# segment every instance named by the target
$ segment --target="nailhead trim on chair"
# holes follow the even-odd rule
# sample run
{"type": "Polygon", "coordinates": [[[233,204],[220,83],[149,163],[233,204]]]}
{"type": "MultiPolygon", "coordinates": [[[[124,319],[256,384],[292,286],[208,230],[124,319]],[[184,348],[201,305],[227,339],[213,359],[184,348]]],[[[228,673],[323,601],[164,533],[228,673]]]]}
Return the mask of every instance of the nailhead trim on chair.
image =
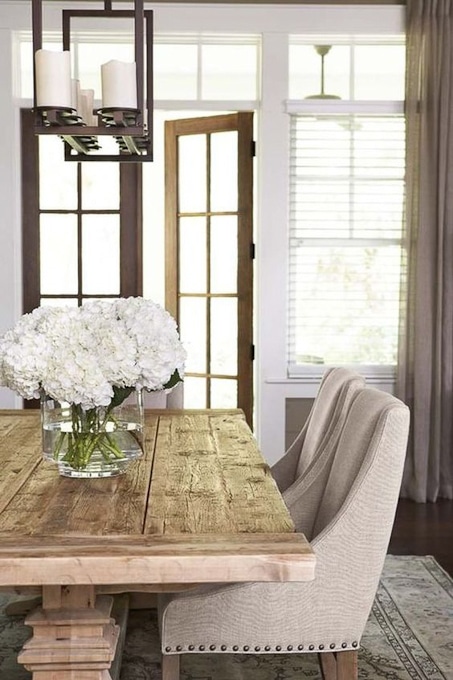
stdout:
{"type": "MultiPolygon", "coordinates": [[[[196,651],[204,652],[207,647],[204,645],[199,645],[197,650],[195,645],[191,644],[187,646],[187,651],[196,651]]],[[[184,646],[178,645],[174,648],[177,653],[184,652],[184,646]]],[[[234,652],[238,652],[240,649],[239,645],[233,645],[230,649],[234,652]]],[[[222,651],[228,651],[228,645],[223,644],[218,648],[222,651]]],[[[269,653],[273,649],[271,645],[266,645],[263,650],[269,653]]],[[[209,651],[216,651],[217,646],[212,643],[209,647],[209,651]]],[[[251,649],[249,645],[244,645],[241,649],[245,652],[247,652],[251,649]]],[[[287,645],[286,651],[291,652],[295,649],[293,645],[287,645]]],[[[314,651],[316,647],[313,643],[308,646],[308,651],[314,651]]],[[[348,642],[341,642],[341,649],[346,649],[348,646],[348,642]]],[[[337,647],[336,643],[329,643],[329,649],[333,650],[337,647]]],[[[252,651],[259,653],[261,650],[261,646],[255,646],[252,651]]],[[[167,654],[171,653],[173,648],[168,646],[164,648],[167,654]]],[[[305,649],[303,644],[299,644],[297,647],[297,651],[301,651],[305,649]]],[[[282,651],[282,645],[276,645],[274,649],[278,652],[282,651]]],[[[358,641],[353,641],[350,645],[354,648],[358,647],[358,641]]],[[[325,647],[324,643],[318,646],[319,651],[323,651],[325,647]]]]}

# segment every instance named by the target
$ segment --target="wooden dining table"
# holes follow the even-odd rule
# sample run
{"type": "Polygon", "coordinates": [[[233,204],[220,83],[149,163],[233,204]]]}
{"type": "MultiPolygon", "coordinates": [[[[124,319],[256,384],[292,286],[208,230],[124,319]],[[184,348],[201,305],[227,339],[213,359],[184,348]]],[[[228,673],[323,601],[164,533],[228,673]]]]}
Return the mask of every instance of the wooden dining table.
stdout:
{"type": "Polygon", "coordinates": [[[33,410],[0,410],[0,588],[13,593],[41,595],[40,606],[29,613],[25,621],[33,633],[17,658],[32,674],[33,680],[109,680],[116,678],[126,618],[123,612],[112,615],[115,594],[185,589],[201,583],[264,581],[302,581],[314,579],[316,557],[304,536],[295,532],[293,522],[241,410],[146,411],[145,424],[145,453],[123,476],[100,479],[73,479],[60,476],[56,465],[42,458],[40,413],[33,410]]]}

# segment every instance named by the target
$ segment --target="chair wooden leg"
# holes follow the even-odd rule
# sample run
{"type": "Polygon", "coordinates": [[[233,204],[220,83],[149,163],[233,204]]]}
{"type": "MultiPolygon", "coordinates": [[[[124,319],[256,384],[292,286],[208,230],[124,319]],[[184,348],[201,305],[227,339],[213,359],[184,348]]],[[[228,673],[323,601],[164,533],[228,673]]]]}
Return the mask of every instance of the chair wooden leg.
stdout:
{"type": "Polygon", "coordinates": [[[358,680],[358,651],[354,650],[348,650],[348,651],[337,652],[337,680],[358,680]]]}
{"type": "Polygon", "coordinates": [[[162,680],[179,680],[180,676],[180,654],[174,655],[162,655],[162,680]]]}
{"type": "Polygon", "coordinates": [[[336,655],[332,652],[324,652],[318,654],[318,659],[320,667],[323,680],[337,680],[337,666],[336,655]]]}

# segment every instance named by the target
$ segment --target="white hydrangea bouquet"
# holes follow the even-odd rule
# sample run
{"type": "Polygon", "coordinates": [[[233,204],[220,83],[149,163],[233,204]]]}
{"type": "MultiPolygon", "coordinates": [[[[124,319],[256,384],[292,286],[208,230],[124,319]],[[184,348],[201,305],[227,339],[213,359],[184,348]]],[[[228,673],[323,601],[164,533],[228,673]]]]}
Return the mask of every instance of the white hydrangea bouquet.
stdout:
{"type": "Polygon", "coordinates": [[[114,435],[119,430],[129,429],[116,421],[116,411],[132,393],[170,389],[182,380],[186,353],[180,341],[175,320],[166,310],[152,301],[137,297],[131,297],[105,301],[89,300],[81,307],[40,307],[21,317],[13,329],[6,332],[0,339],[0,384],[9,387],[26,399],[41,398],[41,403],[51,400],[65,405],[66,425],[59,426],[58,436],[53,443],[53,457],[77,469],[85,468],[95,454],[104,461],[123,458],[125,454],[114,435]]]}

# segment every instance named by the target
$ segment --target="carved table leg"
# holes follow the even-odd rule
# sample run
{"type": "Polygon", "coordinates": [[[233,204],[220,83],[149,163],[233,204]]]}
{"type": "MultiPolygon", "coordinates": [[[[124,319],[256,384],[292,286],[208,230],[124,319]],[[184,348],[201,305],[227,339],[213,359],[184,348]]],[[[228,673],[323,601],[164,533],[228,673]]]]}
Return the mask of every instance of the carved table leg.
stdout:
{"type": "Polygon", "coordinates": [[[119,634],[119,628],[110,616],[113,598],[108,596],[95,597],[94,586],[44,586],[42,607],[34,611],[26,618],[25,623],[33,628],[33,636],[24,646],[18,657],[18,661],[31,671],[33,680],[112,680],[109,672],[114,656],[119,634]]]}

